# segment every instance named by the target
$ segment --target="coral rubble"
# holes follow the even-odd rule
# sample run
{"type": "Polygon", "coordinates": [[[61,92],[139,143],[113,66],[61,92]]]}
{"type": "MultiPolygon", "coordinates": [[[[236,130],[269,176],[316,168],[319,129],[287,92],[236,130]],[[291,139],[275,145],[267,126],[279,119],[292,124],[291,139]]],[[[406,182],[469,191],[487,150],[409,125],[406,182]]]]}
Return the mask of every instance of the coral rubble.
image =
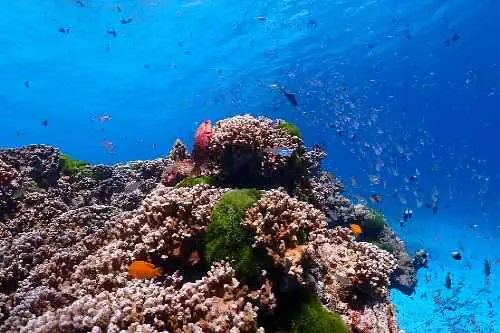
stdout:
{"type": "Polygon", "coordinates": [[[393,274],[409,263],[404,260],[406,252],[381,215],[360,204],[355,205],[342,194],[344,186],[333,176],[320,170],[325,153],[318,145],[308,151],[302,141],[299,129],[290,123],[245,115],[219,121],[213,129],[208,121],[198,131],[193,157],[179,140],[167,157],[112,166],[94,166],[71,159],[56,148],[40,145],[0,151],[0,331],[5,332],[266,332],[282,331],[297,332],[399,332],[388,293],[392,281],[401,281],[393,274]],[[154,269],[154,274],[131,275],[127,267],[138,262],[154,269]],[[360,225],[367,233],[356,238],[347,226],[352,223],[360,225]]]}

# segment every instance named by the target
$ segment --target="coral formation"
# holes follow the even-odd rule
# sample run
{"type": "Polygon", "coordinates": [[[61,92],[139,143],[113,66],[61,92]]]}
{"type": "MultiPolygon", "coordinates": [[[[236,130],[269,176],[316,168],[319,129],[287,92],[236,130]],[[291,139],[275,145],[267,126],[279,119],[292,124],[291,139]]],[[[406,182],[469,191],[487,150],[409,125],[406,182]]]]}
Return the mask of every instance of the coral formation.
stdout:
{"type": "Polygon", "coordinates": [[[245,115],[219,121],[213,129],[208,122],[199,129],[193,159],[184,144],[177,140],[168,157],[111,166],[93,166],[71,160],[54,148],[40,145],[0,151],[0,331],[5,332],[249,332],[279,331],[298,332],[345,332],[349,331],[398,333],[394,310],[388,297],[389,281],[401,282],[406,265],[414,265],[403,245],[391,231],[381,215],[377,215],[361,204],[354,205],[342,194],[343,186],[335,177],[320,170],[325,153],[318,145],[306,151],[297,128],[288,123],[245,115]],[[363,231],[357,238],[347,227],[357,223],[363,231]]]}
{"type": "Polygon", "coordinates": [[[220,177],[229,184],[242,185],[260,185],[278,182],[286,177],[285,172],[290,171],[289,164],[293,157],[300,156],[303,152],[303,143],[299,137],[290,135],[287,131],[279,128],[279,123],[266,118],[257,118],[245,115],[218,121],[214,127],[209,146],[210,155],[209,160],[209,166],[210,174],[220,177]]]}
{"type": "Polygon", "coordinates": [[[302,270],[300,263],[302,257],[304,246],[308,240],[309,234],[313,231],[326,226],[326,218],[321,212],[310,205],[291,197],[284,192],[279,190],[270,190],[263,193],[256,206],[247,210],[242,226],[246,227],[253,233],[255,241],[254,246],[265,249],[267,253],[272,259],[274,264],[283,267],[291,275],[296,277],[298,281],[303,281],[301,276],[302,270]]]}

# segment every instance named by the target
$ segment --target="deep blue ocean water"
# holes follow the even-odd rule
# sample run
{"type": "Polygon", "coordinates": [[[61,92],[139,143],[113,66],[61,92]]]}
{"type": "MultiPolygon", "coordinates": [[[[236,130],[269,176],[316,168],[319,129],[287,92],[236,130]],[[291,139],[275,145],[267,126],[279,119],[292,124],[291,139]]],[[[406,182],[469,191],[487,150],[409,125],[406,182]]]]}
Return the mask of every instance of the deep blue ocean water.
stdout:
{"type": "Polygon", "coordinates": [[[429,268],[420,270],[417,291],[410,297],[393,290],[392,297],[397,307],[400,326],[407,332],[500,332],[500,288],[500,212],[500,0],[341,1],[151,0],[120,1],[64,0],[4,0],[0,4],[0,148],[39,142],[57,146],[73,157],[95,163],[112,163],[165,156],[177,136],[190,145],[197,125],[206,118],[213,121],[233,115],[247,113],[287,119],[300,126],[308,146],[319,142],[330,154],[323,166],[343,179],[353,200],[366,200],[370,194],[381,194],[383,202],[374,206],[382,210],[399,236],[406,242],[410,253],[424,247],[431,255],[429,268]],[[298,107],[293,109],[284,96],[271,86],[275,84],[297,94],[298,107]],[[404,209],[413,209],[414,218],[402,228],[399,223],[404,209]],[[483,272],[483,259],[491,261],[492,271],[488,285],[483,272]],[[452,272],[453,289],[444,288],[445,273],[452,272]],[[460,249],[465,259],[454,262],[449,252],[460,249]],[[439,197],[436,215],[425,205],[439,197]]]}

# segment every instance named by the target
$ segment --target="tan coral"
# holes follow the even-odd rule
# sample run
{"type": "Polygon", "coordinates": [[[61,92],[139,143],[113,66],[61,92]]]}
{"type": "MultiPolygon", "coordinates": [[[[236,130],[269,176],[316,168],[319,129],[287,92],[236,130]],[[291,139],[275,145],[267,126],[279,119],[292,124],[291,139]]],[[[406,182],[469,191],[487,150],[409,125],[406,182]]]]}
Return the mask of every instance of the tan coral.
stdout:
{"type": "Polygon", "coordinates": [[[171,332],[192,332],[197,330],[201,332],[251,332],[256,328],[257,308],[252,304],[252,300],[246,296],[246,289],[234,277],[235,271],[226,263],[216,263],[204,278],[193,283],[186,283],[179,288],[179,278],[175,276],[171,277],[172,285],[168,286],[150,281],[129,280],[124,287],[111,292],[107,291],[102,292],[95,296],[88,295],[76,300],[71,304],[56,310],[48,311],[42,315],[30,321],[22,328],[20,332],[33,332],[38,333],[56,331],[60,332],[89,331],[99,331],[103,329],[111,331],[134,328],[145,325],[152,332],[158,332],[167,330],[171,332]]]}
{"type": "Polygon", "coordinates": [[[300,138],[290,135],[284,130],[278,127],[279,123],[263,117],[256,118],[249,115],[244,115],[222,120],[217,122],[214,128],[214,133],[211,139],[209,148],[211,157],[212,167],[212,173],[220,173],[224,165],[222,160],[226,153],[238,155],[253,153],[257,153],[263,157],[261,168],[262,175],[268,171],[280,169],[286,167],[290,160],[290,156],[281,156],[272,151],[278,149],[288,149],[296,151],[302,148],[303,144],[300,138]]]}
{"type": "Polygon", "coordinates": [[[356,241],[349,229],[340,227],[330,230],[323,230],[311,234],[311,242],[307,245],[306,256],[312,264],[308,272],[313,276],[319,287],[318,293],[323,298],[323,302],[331,309],[343,313],[354,304],[359,302],[363,303],[363,298],[386,301],[388,296],[389,276],[396,266],[394,257],[389,253],[380,249],[373,244],[356,241]]]}
{"type": "Polygon", "coordinates": [[[6,185],[10,183],[12,181],[18,176],[18,172],[13,168],[8,165],[8,164],[1,160],[0,161],[0,185],[6,185]]]}
{"type": "Polygon", "coordinates": [[[301,260],[308,234],[313,231],[322,228],[326,227],[326,218],[323,213],[316,209],[311,205],[291,197],[283,191],[277,190],[271,190],[263,193],[256,205],[248,210],[242,222],[242,226],[252,231],[255,236],[255,246],[266,249],[268,254],[273,258],[274,263],[283,267],[293,276],[301,282],[302,270],[299,263],[301,260]]]}

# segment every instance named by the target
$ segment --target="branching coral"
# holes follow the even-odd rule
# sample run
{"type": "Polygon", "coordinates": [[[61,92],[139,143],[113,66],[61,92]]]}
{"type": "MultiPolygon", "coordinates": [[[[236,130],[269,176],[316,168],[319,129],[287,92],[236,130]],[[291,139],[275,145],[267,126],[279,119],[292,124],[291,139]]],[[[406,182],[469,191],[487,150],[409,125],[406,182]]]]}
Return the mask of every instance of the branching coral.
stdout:
{"type": "Polygon", "coordinates": [[[363,299],[385,300],[388,294],[389,276],[396,266],[394,257],[389,253],[379,249],[376,245],[356,241],[348,228],[338,227],[330,230],[322,230],[311,235],[312,239],[305,251],[308,264],[307,274],[311,275],[312,281],[316,281],[317,293],[321,295],[328,307],[337,311],[341,312],[358,304],[363,304],[363,299]]]}
{"type": "Polygon", "coordinates": [[[0,161],[0,185],[5,186],[7,185],[18,176],[18,172],[12,167],[7,164],[1,160],[0,161]]]}
{"type": "Polygon", "coordinates": [[[151,332],[169,331],[174,332],[253,332],[256,328],[257,308],[253,305],[244,288],[234,277],[234,270],[226,263],[216,263],[204,278],[193,283],[186,283],[179,288],[179,278],[173,275],[171,279],[174,285],[168,286],[150,281],[141,281],[137,280],[127,281],[125,286],[112,292],[104,291],[95,296],[86,295],[70,304],[57,310],[51,310],[27,323],[20,332],[47,332],[56,331],[60,332],[91,331],[101,332],[105,330],[109,332],[116,332],[120,330],[148,326],[151,332]]]}
{"type": "Polygon", "coordinates": [[[245,174],[248,179],[254,179],[260,177],[269,177],[279,171],[287,168],[291,158],[290,154],[280,155],[279,151],[301,152],[303,144],[299,137],[291,135],[286,131],[278,127],[278,123],[266,118],[255,118],[248,115],[243,116],[237,116],[217,122],[210,143],[210,169],[212,174],[219,175],[230,181],[236,181],[234,177],[245,174]]]}
{"type": "Polygon", "coordinates": [[[264,248],[272,258],[275,264],[283,267],[300,281],[302,269],[299,264],[302,256],[303,249],[303,245],[307,242],[309,233],[315,230],[326,226],[326,218],[321,212],[305,202],[301,202],[294,198],[279,190],[265,191],[255,207],[251,208],[247,211],[244,219],[242,225],[250,230],[255,235],[255,247],[264,248]]]}
{"type": "Polygon", "coordinates": [[[387,295],[388,277],[395,266],[393,256],[371,244],[359,242],[346,227],[327,230],[327,218],[337,215],[336,223],[344,225],[369,220],[365,233],[377,235],[381,219],[362,205],[354,206],[341,195],[343,186],[332,177],[319,171],[324,152],[318,147],[306,153],[297,128],[285,122],[247,116],[240,116],[218,122],[213,131],[207,122],[199,132],[205,136],[196,146],[196,167],[182,142],[176,142],[168,159],[130,162],[126,165],[89,167],[84,163],[75,162],[52,147],[38,146],[0,151],[0,182],[4,197],[17,204],[12,212],[0,217],[0,332],[120,332],[124,331],[165,332],[263,332],[264,328],[300,332],[347,332],[338,312],[354,331],[375,329],[381,332],[396,333],[397,328],[387,295]],[[149,280],[133,280],[128,271],[129,264],[145,260],[159,269],[149,280]],[[213,187],[215,178],[220,186],[236,187],[281,188],[267,191],[213,187]],[[288,305],[296,305],[292,312],[282,311],[288,305]]]}

